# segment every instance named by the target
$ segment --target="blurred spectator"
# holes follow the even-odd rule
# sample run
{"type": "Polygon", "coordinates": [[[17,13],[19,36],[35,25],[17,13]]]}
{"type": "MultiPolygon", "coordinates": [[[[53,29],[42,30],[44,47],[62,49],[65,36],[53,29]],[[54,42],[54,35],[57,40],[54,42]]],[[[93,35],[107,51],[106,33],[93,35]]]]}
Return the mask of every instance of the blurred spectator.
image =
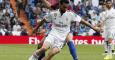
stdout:
{"type": "Polygon", "coordinates": [[[3,1],[4,0],[0,0],[0,9],[2,7],[3,1]]]}
{"type": "Polygon", "coordinates": [[[2,36],[2,33],[0,31],[0,36],[2,36]]]}
{"type": "Polygon", "coordinates": [[[75,22],[71,22],[71,26],[70,29],[72,30],[70,30],[73,35],[76,36],[78,35],[78,31],[79,27],[78,28],[79,24],[80,23],[75,22]]]}
{"type": "Polygon", "coordinates": [[[27,29],[22,29],[21,34],[21,36],[27,36],[28,34],[26,30],[27,29]]]}
{"type": "MultiPolygon", "coordinates": [[[[23,7],[25,10],[26,5],[28,4],[28,0],[22,0],[23,2],[23,7]]],[[[36,1],[37,1],[38,0],[36,0],[36,1]]]]}
{"type": "Polygon", "coordinates": [[[21,27],[18,22],[13,26],[13,29],[12,34],[15,36],[20,36],[21,34],[21,27]]]}
{"type": "Polygon", "coordinates": [[[4,19],[3,16],[3,10],[4,9],[0,8],[0,20],[4,19]]]}
{"type": "Polygon", "coordinates": [[[99,5],[99,0],[92,0],[92,6],[94,7],[98,7],[99,5]]]}
{"type": "Polygon", "coordinates": [[[11,34],[10,30],[9,32],[8,30],[5,34],[5,36],[10,36],[11,34]]]}
{"type": "Polygon", "coordinates": [[[28,4],[32,6],[33,7],[35,7],[35,0],[28,0],[28,4]]]}
{"type": "Polygon", "coordinates": [[[77,6],[81,1],[82,0],[74,0],[74,5],[77,6]]]}
{"type": "Polygon", "coordinates": [[[14,16],[15,17],[12,17],[10,21],[11,24],[10,25],[12,29],[14,24],[15,25],[18,19],[18,18],[14,16]]]}
{"type": "MultiPolygon", "coordinates": [[[[27,35],[26,32],[28,31],[24,30],[22,29],[25,29],[21,27],[24,25],[21,21],[20,19],[19,21],[19,18],[15,16],[14,15],[12,8],[11,4],[10,6],[10,1],[8,0],[0,0],[0,35],[4,36],[5,34],[6,36],[13,35],[20,36],[22,31],[24,33],[25,31],[25,35],[27,35]]],[[[16,0],[18,4],[19,2],[19,4],[22,3],[22,0],[16,0]]],[[[23,6],[18,6],[20,10],[20,8],[23,6]]],[[[23,33],[23,35],[24,35],[24,34],[23,33]]]]}
{"type": "Polygon", "coordinates": [[[4,25],[1,25],[0,28],[0,32],[2,33],[3,37],[7,31],[7,28],[6,30],[4,25]]]}
{"type": "Polygon", "coordinates": [[[35,25],[35,21],[36,15],[34,11],[36,8],[35,6],[31,11],[30,9],[29,15],[30,23],[32,27],[35,27],[36,23],[35,25]]]}
{"type": "Polygon", "coordinates": [[[20,14],[20,10],[24,9],[22,0],[16,0],[16,4],[17,10],[18,17],[20,14]]]}
{"type": "Polygon", "coordinates": [[[30,13],[28,12],[31,12],[32,8],[31,5],[27,4],[25,8],[25,12],[28,18],[29,18],[30,13]]]}

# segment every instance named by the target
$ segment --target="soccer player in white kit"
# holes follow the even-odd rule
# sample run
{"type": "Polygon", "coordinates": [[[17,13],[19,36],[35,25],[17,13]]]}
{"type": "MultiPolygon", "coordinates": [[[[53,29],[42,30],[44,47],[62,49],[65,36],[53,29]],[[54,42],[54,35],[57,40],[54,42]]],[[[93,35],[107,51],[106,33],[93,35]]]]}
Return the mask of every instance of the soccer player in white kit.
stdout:
{"type": "MultiPolygon", "coordinates": [[[[102,5],[102,12],[100,14],[100,21],[103,22],[105,18],[106,14],[105,10],[106,11],[107,10],[106,6],[106,2],[104,1],[102,5]]],[[[104,39],[105,35],[105,30],[104,32],[105,28],[104,24],[101,24],[101,28],[103,31],[102,32],[102,36],[104,39]]],[[[108,41],[104,40],[104,47],[105,51],[103,55],[107,54],[107,42],[108,41]]]]}
{"type": "Polygon", "coordinates": [[[112,59],[112,51],[114,47],[114,44],[112,42],[115,38],[115,9],[113,8],[112,7],[112,2],[109,0],[110,1],[106,1],[106,6],[107,10],[104,12],[103,13],[102,15],[101,13],[101,17],[102,23],[104,26],[104,37],[107,44],[107,55],[103,58],[106,59],[112,59]]]}
{"type": "Polygon", "coordinates": [[[60,0],[60,5],[59,9],[51,12],[47,15],[45,17],[39,24],[39,28],[42,24],[43,25],[44,22],[51,22],[52,24],[52,29],[49,33],[44,42],[42,47],[38,50],[36,50],[34,54],[28,59],[31,60],[37,60],[40,55],[44,52],[48,50],[49,48],[51,49],[49,53],[47,54],[49,55],[42,60],[51,60],[51,58],[55,55],[60,52],[61,49],[66,41],[66,36],[69,34],[70,30],[70,26],[72,21],[75,21],[80,22],[88,26],[97,31],[99,31],[101,30],[93,26],[89,23],[82,19],[82,18],[71,11],[67,10],[69,2],[66,0],[60,0]]]}

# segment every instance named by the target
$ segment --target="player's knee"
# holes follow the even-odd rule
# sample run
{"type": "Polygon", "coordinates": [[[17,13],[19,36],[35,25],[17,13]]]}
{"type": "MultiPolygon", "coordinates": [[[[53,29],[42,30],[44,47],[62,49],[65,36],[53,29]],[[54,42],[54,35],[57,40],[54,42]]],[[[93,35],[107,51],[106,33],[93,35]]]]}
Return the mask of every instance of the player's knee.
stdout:
{"type": "Polygon", "coordinates": [[[108,41],[108,44],[111,44],[112,42],[113,41],[108,41]]]}
{"type": "Polygon", "coordinates": [[[54,55],[60,52],[60,49],[58,48],[54,48],[52,52],[53,56],[54,55]]]}
{"type": "Polygon", "coordinates": [[[112,39],[109,39],[108,42],[108,44],[111,44],[112,43],[112,39]]]}

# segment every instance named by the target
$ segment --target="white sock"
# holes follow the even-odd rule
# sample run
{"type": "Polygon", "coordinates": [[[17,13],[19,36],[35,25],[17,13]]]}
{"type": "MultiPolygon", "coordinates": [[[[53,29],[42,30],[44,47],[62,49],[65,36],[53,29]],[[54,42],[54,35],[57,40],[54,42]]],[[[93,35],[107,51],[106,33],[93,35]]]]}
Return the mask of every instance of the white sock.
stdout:
{"type": "Polygon", "coordinates": [[[111,55],[112,55],[112,46],[111,45],[113,44],[108,44],[108,54],[111,55]]]}
{"type": "Polygon", "coordinates": [[[112,46],[112,50],[114,50],[114,44],[112,42],[111,48],[112,46]]]}

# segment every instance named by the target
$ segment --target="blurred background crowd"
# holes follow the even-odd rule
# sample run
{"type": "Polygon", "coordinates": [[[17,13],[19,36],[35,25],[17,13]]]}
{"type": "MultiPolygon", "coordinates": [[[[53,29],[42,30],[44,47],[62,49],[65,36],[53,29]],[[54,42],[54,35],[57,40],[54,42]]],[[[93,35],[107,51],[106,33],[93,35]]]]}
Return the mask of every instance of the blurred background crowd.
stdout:
{"type": "MultiPolygon", "coordinates": [[[[50,10],[44,5],[47,5],[43,3],[43,0],[15,0],[16,6],[16,12],[14,12],[14,9],[12,5],[11,6],[11,1],[14,1],[12,0],[0,0],[0,35],[3,36],[11,35],[16,36],[25,36],[29,35],[29,30],[28,32],[27,27],[25,28],[26,23],[22,21],[20,17],[21,13],[22,10],[26,16],[27,20],[29,23],[29,25],[32,29],[36,27],[37,23],[38,22],[43,19],[44,16],[50,12],[50,10]]],[[[100,18],[99,14],[103,11],[103,6],[102,4],[104,0],[69,0],[70,2],[70,7],[67,8],[73,11],[89,22],[94,26],[98,26],[96,25],[100,24],[100,18]]],[[[71,32],[72,32],[74,36],[80,35],[81,36],[100,36],[101,34],[84,25],[80,24],[76,22],[72,22],[71,25],[71,32]]],[[[50,31],[51,23],[46,23],[38,30],[38,34],[39,34],[39,30],[42,29],[40,30],[44,31],[44,29],[48,31],[50,31]]],[[[59,5],[59,3],[58,5],[59,0],[47,0],[51,3],[52,7],[52,8],[57,9],[59,5]]],[[[113,0],[113,7],[115,7],[115,1],[113,0]]]]}

